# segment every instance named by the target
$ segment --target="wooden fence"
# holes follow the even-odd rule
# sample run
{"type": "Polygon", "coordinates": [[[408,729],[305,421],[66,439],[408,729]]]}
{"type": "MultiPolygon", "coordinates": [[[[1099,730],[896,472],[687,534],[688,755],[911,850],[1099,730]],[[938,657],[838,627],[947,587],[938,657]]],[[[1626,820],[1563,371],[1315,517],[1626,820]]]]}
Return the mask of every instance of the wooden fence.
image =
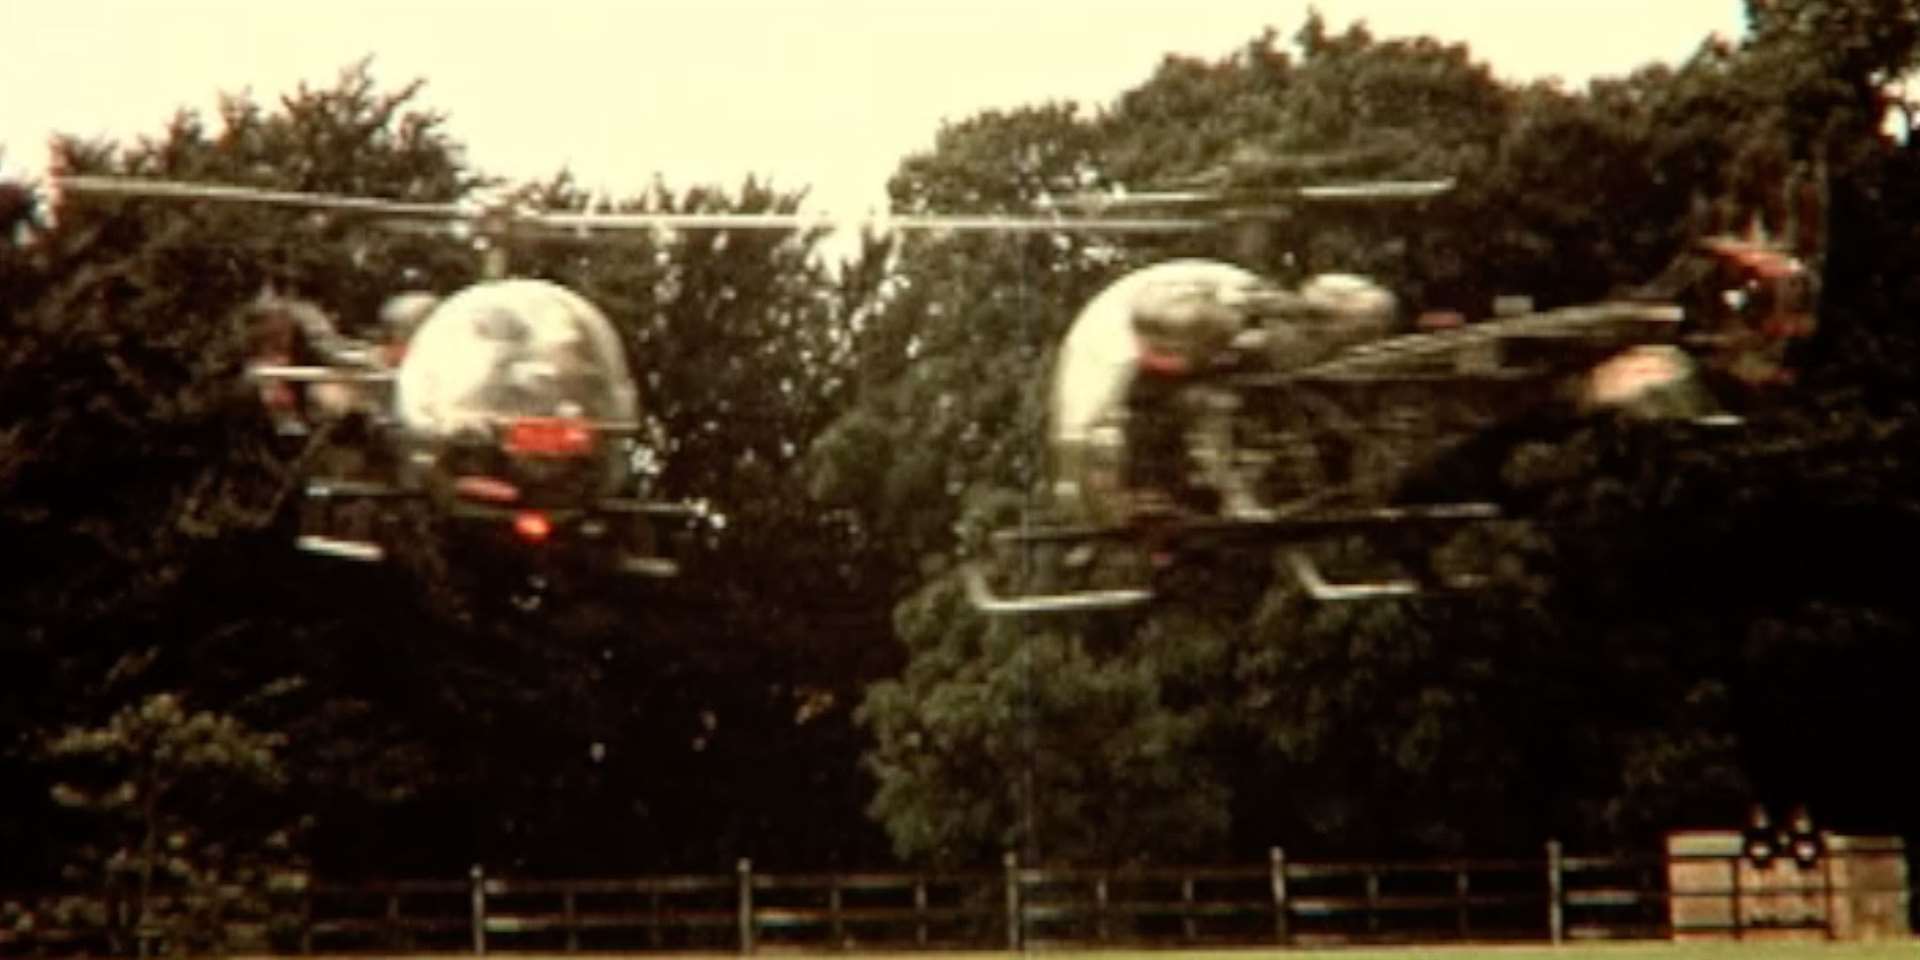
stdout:
{"type": "MultiPolygon", "coordinates": [[[[1049,946],[1278,945],[1656,939],[1673,935],[1663,856],[1569,856],[1552,842],[1535,858],[1295,863],[1275,848],[1263,864],[1111,870],[1030,868],[1009,855],[997,871],[764,874],[742,859],[733,874],[597,880],[526,879],[488,875],[477,866],[465,880],[303,885],[281,898],[275,917],[257,920],[241,939],[253,948],[287,953],[436,952],[440,953],[661,951],[729,953],[865,950],[1017,950],[1049,946]]],[[[0,955],[124,954],[130,935],[105,929],[8,929],[0,923],[0,955]]],[[[13,898],[16,916],[32,912],[13,898]]]]}

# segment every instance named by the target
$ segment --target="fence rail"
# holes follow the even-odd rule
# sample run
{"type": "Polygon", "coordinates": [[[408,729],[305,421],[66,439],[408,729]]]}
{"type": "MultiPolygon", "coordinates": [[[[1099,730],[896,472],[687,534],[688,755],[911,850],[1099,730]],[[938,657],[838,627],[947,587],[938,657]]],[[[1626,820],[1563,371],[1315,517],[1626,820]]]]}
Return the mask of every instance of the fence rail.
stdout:
{"type": "MultiPolygon", "coordinates": [[[[630,951],[715,952],[971,949],[1021,950],[1027,947],[1537,941],[1668,938],[1674,934],[1664,856],[1569,856],[1549,842],[1540,857],[1398,861],[1294,862],[1276,847],[1263,864],[1106,870],[1025,867],[1009,854],[999,870],[949,873],[886,872],[762,874],[744,859],[732,875],[690,875],[611,879],[530,879],[490,876],[476,866],[467,879],[304,885],[278,898],[270,915],[229,930],[253,948],[291,954],[405,950],[448,953],[630,951]]],[[[116,923],[50,925],[49,898],[0,898],[0,955],[128,954],[162,936],[129,923],[124,904],[93,916],[118,918],[116,923]]]]}

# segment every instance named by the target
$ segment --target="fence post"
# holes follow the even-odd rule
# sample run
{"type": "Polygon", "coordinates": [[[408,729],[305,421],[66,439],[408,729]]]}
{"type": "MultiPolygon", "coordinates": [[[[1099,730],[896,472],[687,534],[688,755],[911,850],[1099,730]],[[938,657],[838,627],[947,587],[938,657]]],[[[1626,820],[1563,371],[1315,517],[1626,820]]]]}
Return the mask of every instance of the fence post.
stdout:
{"type": "Polygon", "coordinates": [[[1287,945],[1290,938],[1285,856],[1282,847],[1274,846],[1269,849],[1270,871],[1270,882],[1274,908],[1274,918],[1276,942],[1282,945],[1287,945]]]}
{"type": "Polygon", "coordinates": [[[837,873],[830,876],[829,906],[831,930],[835,949],[846,949],[843,912],[843,897],[841,877],[837,873]]]}
{"type": "Polygon", "coordinates": [[[1190,874],[1183,877],[1181,890],[1182,900],[1182,929],[1184,942],[1191,944],[1197,939],[1197,932],[1194,908],[1196,892],[1194,878],[1190,874]]]}
{"type": "Polygon", "coordinates": [[[916,942],[918,946],[925,947],[929,939],[928,920],[926,914],[928,903],[927,881],[924,875],[916,875],[914,889],[914,903],[916,919],[916,942]]]}
{"type": "Polygon", "coordinates": [[[578,920],[577,900],[574,888],[569,885],[562,889],[562,902],[566,935],[566,948],[569,953],[577,953],[580,948],[578,920]]]}
{"type": "Polygon", "coordinates": [[[312,880],[310,876],[304,879],[301,886],[299,914],[301,935],[300,952],[310,955],[314,952],[313,920],[313,901],[312,880]]]}
{"type": "Polygon", "coordinates": [[[740,954],[750,954],[755,950],[754,937],[752,883],[752,870],[750,858],[740,858],[737,863],[738,885],[738,933],[740,954]]]}
{"type": "Polygon", "coordinates": [[[141,960],[146,960],[150,955],[150,947],[148,939],[149,928],[148,917],[151,907],[148,894],[144,891],[138,894],[138,899],[130,907],[126,900],[122,898],[121,905],[131,920],[126,926],[132,932],[136,956],[141,960]]]}
{"type": "Polygon", "coordinates": [[[392,889],[387,892],[385,907],[386,936],[389,949],[399,950],[403,948],[403,931],[400,923],[401,905],[401,896],[398,889],[392,889]]]}
{"type": "Polygon", "coordinates": [[[1469,939],[1471,929],[1470,920],[1471,891],[1468,866],[1463,863],[1457,869],[1455,877],[1455,893],[1457,912],[1457,933],[1461,940],[1469,939]]]}
{"type": "Polygon", "coordinates": [[[1365,892],[1367,927],[1369,933],[1378,933],[1380,928],[1380,878],[1378,870],[1370,865],[1365,874],[1365,892]]]}
{"type": "Polygon", "coordinates": [[[1007,933],[1007,945],[1010,951],[1019,951],[1022,933],[1019,863],[1017,854],[1011,850],[1003,853],[1003,864],[1005,876],[1005,902],[1007,933]]]}
{"type": "Polygon", "coordinates": [[[485,955],[486,949],[485,922],[486,918],[485,891],[485,875],[482,865],[474,864],[470,869],[470,907],[472,946],[474,955],[485,955]]]}
{"type": "Polygon", "coordinates": [[[1110,895],[1109,886],[1109,874],[1104,871],[1095,878],[1096,922],[1096,940],[1104,946],[1110,939],[1111,932],[1109,918],[1110,895]]]}
{"type": "Polygon", "coordinates": [[[664,933],[663,929],[664,921],[661,890],[658,884],[649,884],[650,932],[650,943],[656,949],[661,947],[664,939],[664,933]]]}
{"type": "Polygon", "coordinates": [[[1744,894],[1742,888],[1742,865],[1744,861],[1744,853],[1738,853],[1729,860],[1731,867],[1731,884],[1733,935],[1736,940],[1744,939],[1746,921],[1744,911],[1744,894]]]}
{"type": "Polygon", "coordinates": [[[1823,918],[1827,940],[1838,940],[1838,933],[1836,923],[1836,903],[1833,861],[1833,847],[1831,834],[1823,834],[1821,838],[1820,858],[1823,899],[1823,918]]]}
{"type": "Polygon", "coordinates": [[[133,933],[137,937],[137,933],[134,929],[129,906],[125,896],[110,889],[108,895],[109,928],[106,935],[110,950],[117,955],[122,954],[128,949],[122,934],[133,933]]]}
{"type": "Polygon", "coordinates": [[[1562,942],[1564,935],[1564,912],[1562,848],[1558,839],[1547,841],[1546,847],[1548,894],[1548,914],[1550,941],[1557,945],[1562,942]]]}

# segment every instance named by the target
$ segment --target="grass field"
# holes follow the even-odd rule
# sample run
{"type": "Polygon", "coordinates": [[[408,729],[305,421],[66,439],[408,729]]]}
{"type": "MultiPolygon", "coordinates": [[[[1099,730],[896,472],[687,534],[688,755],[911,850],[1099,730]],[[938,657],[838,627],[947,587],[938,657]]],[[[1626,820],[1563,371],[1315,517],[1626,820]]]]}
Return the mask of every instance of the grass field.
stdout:
{"type": "MultiPolygon", "coordinates": [[[[1920,960],[1920,938],[1873,943],[1769,942],[1675,944],[1662,942],[1544,945],[1453,945],[1386,947],[1112,950],[1042,949],[1027,951],[1023,956],[1053,960],[1462,960],[1482,956],[1506,960],[1799,960],[1804,957],[1824,960],[1920,960]]],[[[831,958],[838,960],[989,960],[1010,955],[1005,951],[826,952],[771,950],[758,952],[754,956],[792,960],[831,958]]],[[[617,957],[654,960],[715,960],[732,954],[720,953],[545,954],[506,952],[491,955],[516,960],[610,960],[617,957]]],[[[380,955],[354,954],[349,960],[371,960],[380,955]]],[[[414,960],[410,955],[395,955],[395,960],[414,960]]],[[[444,958],[456,955],[438,954],[431,957],[444,958]]],[[[304,960],[329,960],[318,956],[304,960]]]]}
{"type": "MultiPolygon", "coordinates": [[[[1096,950],[1048,949],[1028,951],[1025,955],[1050,960],[1462,960],[1483,955],[1504,960],[1795,960],[1812,957],[1821,960],[1920,960],[1920,938],[1873,943],[1782,942],[1686,943],[1653,942],[1547,945],[1455,945],[1382,947],[1213,949],[1209,950],[1096,950]]],[[[893,953],[794,954],[776,953],[772,956],[805,957],[840,957],[846,960],[985,960],[1005,953],[980,951],[945,953],[915,952],[893,953]]]]}
{"type": "MultiPolygon", "coordinates": [[[[1678,943],[1659,942],[1547,945],[1459,945],[1392,947],[1354,947],[1311,949],[1259,949],[1199,951],[1057,951],[1043,954],[1061,960],[1249,960],[1461,960],[1477,956],[1490,956],[1505,960],[1792,960],[1808,957],[1824,960],[1920,960],[1920,940],[1909,939],[1878,943],[1775,942],[1771,943],[1678,943]]],[[[907,960],[899,956],[888,960],[907,960]]]]}

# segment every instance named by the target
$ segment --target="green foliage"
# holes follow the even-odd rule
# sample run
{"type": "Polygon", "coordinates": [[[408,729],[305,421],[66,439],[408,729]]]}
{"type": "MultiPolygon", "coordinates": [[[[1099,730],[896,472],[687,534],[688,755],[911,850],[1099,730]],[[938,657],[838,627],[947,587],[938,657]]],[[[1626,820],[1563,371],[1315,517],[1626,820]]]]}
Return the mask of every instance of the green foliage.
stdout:
{"type": "MultiPolygon", "coordinates": [[[[857,386],[845,396],[849,406],[820,433],[809,454],[810,490],[824,505],[855,509],[859,526],[909,569],[936,559],[953,545],[952,521],[966,499],[992,491],[1023,492],[1037,484],[1042,467],[1043,390],[1054,346],[1079,303],[1093,294],[1118,253],[1109,246],[1066,236],[913,237],[899,252],[861,323],[857,386]]],[[[1040,196],[1079,190],[1092,175],[1092,128],[1070,108],[1053,106],[978,117],[943,130],[933,153],[907,158],[889,188],[901,210],[983,214],[1028,209],[1040,196]]]]}
{"type": "Polygon", "coordinates": [[[881,790],[872,808],[904,857],[979,860],[1006,846],[1101,861],[1264,846],[1366,850],[1531,848],[1545,835],[1592,844],[1644,842],[1673,823],[1727,820],[1751,797],[1811,799],[1842,821],[1887,829],[1908,823],[1867,783],[1886,768],[1854,731],[1893,722],[1913,658],[1891,639],[1914,615],[1891,558],[1914,533],[1906,436],[1912,429],[1910,318],[1913,173],[1910,151],[1878,136],[1891,79],[1913,61],[1913,6],[1859,2],[1768,4],[1743,44],[1707,43],[1679,68],[1652,67],[1581,90],[1499,84],[1463,47],[1334,31],[1314,16],[1283,50],[1271,31],[1219,63],[1175,58],[1090,121],[1067,109],[976,116],[902,167],[895,194],[1005,211],[1076,184],[1194,184],[1241,191],[1349,176],[1457,178],[1453,195],[1416,208],[1295,210],[1252,266],[1286,280],[1309,270],[1355,270],[1386,278],[1409,312],[1442,307],[1482,316],[1495,293],[1530,293],[1543,306],[1592,299],[1654,277],[1686,240],[1760,219],[1827,267],[1822,336],[1802,360],[1814,377],[1798,396],[1751,408],[1748,428],[1734,435],[1601,420],[1570,429],[1527,417],[1471,436],[1417,478],[1421,497],[1502,499],[1527,519],[1462,536],[1444,550],[1449,567],[1492,574],[1504,588],[1476,598],[1317,608],[1251,558],[1199,559],[1174,578],[1185,604],[1130,624],[981,622],[959,603],[947,560],[973,550],[982,518],[1037,504],[1042,394],[1050,344],[1090,291],[1134,264],[1174,255],[1249,256],[1223,238],[1100,245],[932,244],[903,256],[891,308],[913,325],[849,411],[815,450],[820,486],[890,537],[901,575],[895,630],[909,659],[899,679],[873,686],[865,708],[881,790]],[[1184,761],[1083,777],[1077,760],[1113,746],[1072,740],[1090,725],[1142,745],[1178,742],[1184,761]],[[1040,293],[1015,323],[994,308],[1017,281],[1040,293]],[[1184,650],[1208,683],[1183,687],[1159,657],[1184,650]],[[1832,191],[1831,215],[1792,207],[1801,192],[1832,191]],[[1128,690],[1125,713],[1103,712],[1090,691],[1128,690]],[[1107,825],[1095,847],[1062,821],[1107,825]],[[1170,770],[1195,788],[1177,796],[1156,791],[1170,770]],[[1052,167],[988,162],[1007,157],[1072,159],[1052,167]],[[1055,149],[1023,152],[1016,145],[1043,132],[1055,149]],[[1864,677],[1902,677],[1883,698],[1864,677]],[[1135,829],[1166,817],[1196,830],[1135,829]]]}
{"type": "Polygon", "coordinates": [[[114,930],[118,942],[160,941],[168,952],[221,952],[243,944],[261,945],[233,924],[254,921],[254,931],[273,910],[272,891],[301,868],[292,846],[292,824],[275,816],[274,795],[288,783],[279,755],[287,740],[283,735],[255,730],[234,715],[189,710],[177,695],[159,692],[123,707],[99,727],[68,727],[42,742],[46,756],[69,774],[51,787],[52,799],[91,822],[91,841],[80,848],[68,876],[92,889],[101,900],[79,899],[72,905],[114,930]]]}
{"type": "MultiPolygon", "coordinates": [[[[190,559],[224,534],[258,531],[270,524],[294,487],[288,457],[274,448],[238,377],[245,343],[233,320],[236,308],[267,285],[307,293],[351,316],[371,316],[380,277],[395,272],[417,238],[346,245],[337,224],[286,216],[232,205],[189,206],[131,201],[67,206],[39,250],[35,284],[6,313],[0,413],[12,426],[0,473],[9,539],[23,546],[8,570],[8,600],[55,607],[70,602],[102,612],[116,604],[135,604],[177,585],[190,559]]],[[[65,140],[57,148],[60,165],[74,172],[217,178],[269,187],[340,191],[364,189],[371,168],[405,183],[404,196],[450,200],[470,183],[435,116],[401,110],[414,91],[376,96],[364,67],[344,74],[338,89],[291,98],[284,114],[267,115],[245,98],[226,99],[217,138],[190,112],[176,116],[163,135],[124,151],[65,140]]]]}
{"type": "MultiPolygon", "coordinates": [[[[573,285],[605,308],[631,348],[648,418],[669,442],[662,494],[710,498],[729,521],[673,588],[582,594],[532,614],[460,589],[467,561],[420,537],[425,583],[301,562],[285,546],[299,453],[279,446],[238,378],[244,347],[233,309],[268,286],[323,302],[353,330],[396,288],[453,289],[475,278],[473,251],[441,239],[244,206],[123,200],[48,207],[30,190],[0,198],[0,691],[0,834],[10,879],[44,881],[71,860],[122,886],[138,864],[190,894],[179,931],[243,907],[209,892],[277,860],[269,819],[213,812],[282,783],[311,822],[311,850],[330,874],[631,870],[633,865],[856,864],[878,856],[976,865],[1012,848],[1028,860],[1117,863],[1235,856],[1273,844],[1342,853],[1636,842],[1676,823],[1724,820],[1753,796],[1810,801],[1841,827],[1911,827],[1911,794],[1861,734],[1903,717],[1917,615],[1893,557],[1914,539],[1915,334],[1920,152],[1879,134],[1915,48],[1911,0],[1783,0],[1754,7],[1750,38],[1580,90],[1501,84],[1464,47],[1308,22],[1284,45],[1271,30],[1218,62],[1176,57],[1102,111],[1045,103],[951,123],[888,184],[899,211],[1016,214],[1082,189],[1202,184],[1245,194],[1328,179],[1454,176],[1454,194],[1408,207],[1299,206],[1279,219],[1265,251],[1226,235],[1130,240],[1047,235],[867,237],[855,261],[828,268],[813,237],[718,231],[516,245],[514,269],[573,285]],[[1447,545],[1450,566],[1490,572],[1511,589],[1462,600],[1313,608],[1257,554],[1204,557],[1169,575],[1174,601],[1143,616],[985,623],[965,606],[954,571],[996,520],[1043,504],[1045,383],[1060,335],[1087,298],[1126,269],[1178,254],[1230,257],[1286,281],[1319,269],[1369,272],[1389,282],[1408,314],[1435,308],[1482,316],[1496,293],[1571,303],[1650,278],[1687,238],[1761,212],[1776,233],[1791,219],[1774,198],[1783,177],[1826,192],[1809,235],[1827,279],[1805,385],[1730,437],[1624,421],[1484,430],[1431,466],[1422,495],[1500,497],[1527,518],[1447,545]],[[55,830],[36,829],[52,794],[43,746],[69,766],[55,830]],[[283,676],[302,682],[258,703],[246,698],[283,676]],[[157,650],[132,685],[117,663],[157,650]]],[[[136,145],[64,143],[67,168],[445,202],[487,185],[409,86],[385,93],[362,64],[270,107],[231,97],[212,124],[188,113],[136,145]]],[[[753,180],[595,201],[563,175],[513,190],[552,210],[787,211],[802,195],[753,180]]],[[[1427,431],[1446,405],[1414,399],[1409,421],[1427,431]]]]}
{"type": "Polygon", "coordinates": [[[887,822],[899,856],[948,865],[990,864],[1001,850],[1020,850],[1028,861],[1125,863],[1203,854],[1224,835],[1226,790],[1196,751],[1204,734],[1205,703],[1170,704],[1165,696],[1170,665],[1150,655],[1099,657],[1084,636],[983,624],[967,610],[956,584],[943,580],[905,602],[898,613],[900,633],[923,644],[901,677],[872,685],[860,715],[874,730],[880,746],[868,756],[879,786],[871,810],[887,822]]]}
{"type": "MultiPolygon", "coordinates": [[[[566,281],[601,303],[629,341],[648,414],[671,441],[663,495],[709,497],[730,520],[726,535],[696,551],[696,572],[670,588],[585,591],[532,615],[466,587],[474,558],[446,555],[430,536],[412,541],[418,570],[365,570],[314,562],[288,549],[301,452],[275,438],[239,375],[245,346],[232,314],[267,285],[321,302],[353,333],[396,288],[453,289],[477,278],[473,252],[445,239],[386,231],[353,217],[316,217],[232,204],[73,200],[34,245],[7,247],[0,390],[0,533],[11,544],[0,592],[0,702],[21,731],[112,713],[122,694],[100,681],[129,650],[158,650],[141,684],[206,703],[234,702],[275,677],[301,677],[301,687],[258,709],[257,723],[288,738],[284,754],[320,868],[331,875],[455,872],[478,860],[501,869],[611,871],[638,861],[704,866],[739,856],[858,859],[876,843],[858,814],[863,792],[849,711],[862,683],[890,666],[884,647],[862,641],[884,627],[885,605],[867,602],[857,532],[808,504],[795,464],[857,376],[855,313],[877,276],[874,261],[832,278],[814,256],[815,237],[696,233],[659,241],[527,244],[510,251],[516,271],[566,281]],[[796,803],[772,783],[803,786],[810,800],[796,803]]],[[[216,127],[185,114],[158,136],[129,148],[67,142],[67,167],[81,173],[131,173],[426,201],[453,201],[489,179],[471,172],[437,116],[410,107],[418,85],[382,92],[360,64],[329,89],[303,90],[272,109],[231,98],[216,127]]],[[[20,841],[4,870],[11,883],[48,883],[78,841],[76,826],[32,832],[49,794],[27,738],[0,744],[0,837],[20,841]]],[[[659,188],[619,209],[791,210],[800,197],[752,181],[737,190],[659,188]]],[[[582,210],[589,202],[564,176],[515,189],[547,207],[582,210]]],[[[218,823],[194,843],[222,841],[218,823]]]]}

